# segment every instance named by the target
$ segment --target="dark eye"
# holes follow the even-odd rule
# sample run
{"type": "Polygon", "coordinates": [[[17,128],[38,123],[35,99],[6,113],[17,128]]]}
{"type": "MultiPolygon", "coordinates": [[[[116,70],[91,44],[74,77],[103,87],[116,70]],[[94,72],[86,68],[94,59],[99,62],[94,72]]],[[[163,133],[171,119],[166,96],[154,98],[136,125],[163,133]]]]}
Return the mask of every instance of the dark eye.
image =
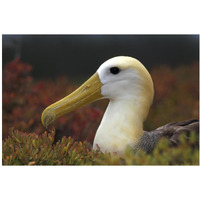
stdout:
{"type": "Polygon", "coordinates": [[[117,67],[111,67],[110,70],[111,73],[114,74],[114,75],[119,73],[120,71],[121,70],[117,67]]]}

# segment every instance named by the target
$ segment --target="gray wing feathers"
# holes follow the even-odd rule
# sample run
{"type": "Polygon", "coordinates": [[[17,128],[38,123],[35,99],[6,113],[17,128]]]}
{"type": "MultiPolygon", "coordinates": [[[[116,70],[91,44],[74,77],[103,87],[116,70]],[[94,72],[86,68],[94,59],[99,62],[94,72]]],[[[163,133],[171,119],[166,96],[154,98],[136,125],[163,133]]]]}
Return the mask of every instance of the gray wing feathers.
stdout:
{"type": "Polygon", "coordinates": [[[169,138],[170,142],[174,145],[177,145],[179,142],[179,136],[181,133],[185,133],[189,138],[189,136],[191,132],[196,132],[194,133],[199,134],[199,121],[197,120],[187,120],[185,121],[177,122],[173,122],[160,127],[155,130],[150,132],[144,131],[144,133],[140,140],[136,146],[135,149],[141,149],[147,152],[151,152],[154,148],[156,144],[159,140],[160,138],[165,137],[169,138]]]}

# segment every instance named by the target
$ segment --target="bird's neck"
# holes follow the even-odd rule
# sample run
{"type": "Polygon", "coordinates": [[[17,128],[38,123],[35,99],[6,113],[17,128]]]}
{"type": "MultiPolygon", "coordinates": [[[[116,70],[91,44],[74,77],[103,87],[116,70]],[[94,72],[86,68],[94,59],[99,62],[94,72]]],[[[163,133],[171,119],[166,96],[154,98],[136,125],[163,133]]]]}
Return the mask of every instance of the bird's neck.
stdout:
{"type": "Polygon", "coordinates": [[[137,143],[141,137],[143,133],[143,116],[141,116],[141,107],[139,104],[140,100],[136,101],[117,100],[111,100],[108,106],[101,123],[97,131],[94,142],[93,147],[95,150],[97,145],[99,146],[101,151],[106,152],[124,152],[128,145],[129,146],[134,147],[137,143]]]}

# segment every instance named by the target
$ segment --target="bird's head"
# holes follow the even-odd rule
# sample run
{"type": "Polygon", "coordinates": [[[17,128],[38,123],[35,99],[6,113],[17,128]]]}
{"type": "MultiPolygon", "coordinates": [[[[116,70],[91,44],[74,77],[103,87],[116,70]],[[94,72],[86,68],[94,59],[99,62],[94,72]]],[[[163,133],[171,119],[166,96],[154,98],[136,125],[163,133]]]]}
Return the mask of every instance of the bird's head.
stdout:
{"type": "Polygon", "coordinates": [[[100,99],[104,98],[108,98],[112,101],[124,101],[124,103],[129,101],[133,101],[140,111],[141,117],[145,120],[152,102],[154,93],[153,87],[153,83],[150,75],[146,69],[138,60],[131,57],[125,56],[119,56],[110,59],[103,63],[99,68],[95,74],[76,90],[72,93],[59,101],[49,106],[43,111],[41,119],[44,126],[46,127],[58,118],[80,107],[100,99]]]}

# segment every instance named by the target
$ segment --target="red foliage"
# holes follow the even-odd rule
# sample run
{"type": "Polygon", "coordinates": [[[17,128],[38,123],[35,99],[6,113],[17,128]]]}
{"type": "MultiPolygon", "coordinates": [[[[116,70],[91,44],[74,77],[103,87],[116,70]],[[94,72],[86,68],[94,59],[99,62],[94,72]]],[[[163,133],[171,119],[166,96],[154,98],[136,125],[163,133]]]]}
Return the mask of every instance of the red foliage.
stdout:
{"type": "Polygon", "coordinates": [[[172,69],[167,66],[161,66],[161,67],[153,69],[151,73],[152,78],[154,82],[154,86],[156,97],[155,101],[156,100],[157,101],[161,100],[165,98],[169,95],[172,90],[172,89],[176,84],[176,79],[175,74],[174,74],[172,69]]]}
{"type": "Polygon", "coordinates": [[[180,66],[176,68],[171,68],[168,66],[162,66],[154,68],[151,72],[151,75],[154,83],[155,93],[154,101],[149,114],[148,119],[146,123],[146,129],[151,130],[167,123],[174,121],[179,121],[189,119],[198,119],[199,115],[199,78],[198,73],[199,75],[199,68],[197,62],[192,65],[188,66],[180,66]]]}
{"type": "MultiPolygon", "coordinates": [[[[69,85],[68,81],[66,77],[61,77],[56,81],[48,80],[35,82],[30,75],[32,68],[29,64],[24,63],[19,60],[14,60],[14,61],[6,65],[3,74],[3,138],[7,137],[9,127],[13,127],[22,131],[41,133],[45,130],[41,122],[41,114],[44,109],[51,104],[65,96],[74,90],[75,88],[69,85]]],[[[59,134],[69,136],[73,136],[77,140],[87,140],[91,143],[103,113],[100,109],[89,107],[85,107],[59,119],[55,122],[55,126],[58,130],[59,134]]]]}

